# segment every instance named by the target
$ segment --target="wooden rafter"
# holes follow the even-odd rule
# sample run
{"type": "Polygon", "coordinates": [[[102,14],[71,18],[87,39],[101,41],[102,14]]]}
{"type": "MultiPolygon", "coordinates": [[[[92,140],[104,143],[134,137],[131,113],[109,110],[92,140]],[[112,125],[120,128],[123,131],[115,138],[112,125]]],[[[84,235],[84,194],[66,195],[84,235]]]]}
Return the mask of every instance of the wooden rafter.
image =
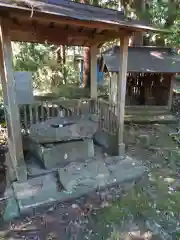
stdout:
{"type": "Polygon", "coordinates": [[[94,43],[99,43],[114,39],[114,32],[106,30],[102,30],[95,28],[89,29],[82,27],[76,27],[68,25],[61,26],[51,22],[50,21],[48,25],[42,24],[36,20],[34,20],[23,22],[16,18],[6,19],[5,23],[10,30],[11,37],[12,41],[24,41],[44,43],[45,42],[52,44],[63,45],[73,45],[90,46],[96,44],[94,43]]]}

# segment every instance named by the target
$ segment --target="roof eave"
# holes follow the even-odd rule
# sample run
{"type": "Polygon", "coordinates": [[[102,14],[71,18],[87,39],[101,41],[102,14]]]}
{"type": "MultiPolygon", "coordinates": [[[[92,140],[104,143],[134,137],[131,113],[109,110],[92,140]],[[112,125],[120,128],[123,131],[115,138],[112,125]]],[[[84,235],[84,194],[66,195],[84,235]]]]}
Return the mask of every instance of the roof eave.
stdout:
{"type": "MultiPolygon", "coordinates": [[[[103,20],[96,18],[97,19],[89,20],[83,19],[82,21],[98,23],[98,22],[102,24],[116,28],[118,28],[115,30],[127,29],[131,31],[147,31],[164,32],[168,32],[170,31],[166,30],[150,26],[137,24],[133,23],[133,20],[129,20],[124,22],[120,20],[117,19],[117,21],[103,20]]],[[[38,14],[43,14],[56,17],[67,18],[73,19],[81,21],[79,18],[71,17],[70,16],[68,17],[64,14],[57,12],[50,11],[46,10],[39,10],[35,8],[33,9],[27,7],[15,5],[4,3],[0,3],[0,7],[6,9],[4,10],[8,10],[11,9],[11,13],[12,12],[14,8],[14,11],[20,10],[19,11],[25,12],[29,12],[30,13],[29,17],[37,16],[35,15],[38,14]]],[[[47,4],[50,6],[52,6],[52,4],[47,4]]]]}

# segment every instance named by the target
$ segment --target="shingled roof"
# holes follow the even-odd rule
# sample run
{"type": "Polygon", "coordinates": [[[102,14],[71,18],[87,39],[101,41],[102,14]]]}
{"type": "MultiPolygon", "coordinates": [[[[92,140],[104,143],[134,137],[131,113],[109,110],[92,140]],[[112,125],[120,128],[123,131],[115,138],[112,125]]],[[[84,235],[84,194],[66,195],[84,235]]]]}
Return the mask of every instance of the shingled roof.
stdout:
{"type": "MultiPolygon", "coordinates": [[[[129,47],[128,52],[128,67],[127,65],[128,72],[136,72],[167,73],[180,73],[180,57],[177,53],[177,51],[172,51],[174,50],[170,48],[150,47],[129,47]]],[[[115,46],[114,48],[109,49],[106,51],[102,53],[102,60],[101,71],[117,72],[119,71],[120,61],[120,48],[119,46],[115,46]]]]}
{"type": "Polygon", "coordinates": [[[39,12],[47,14],[52,14],[57,16],[68,17],[81,20],[100,22],[111,24],[116,24],[116,25],[148,30],[158,30],[146,23],[136,20],[126,19],[123,12],[105,8],[100,7],[96,7],[91,5],[79,3],[67,0],[0,0],[0,8],[8,9],[9,8],[12,12],[12,9],[30,10],[33,9],[34,13],[39,12]]]}
{"type": "MultiPolygon", "coordinates": [[[[70,27],[70,30],[68,30],[68,37],[74,37],[74,31],[71,31],[72,26],[77,28],[75,29],[82,33],[86,30],[85,35],[89,34],[87,39],[93,39],[106,42],[104,41],[111,39],[116,38],[120,36],[120,30],[131,31],[129,32],[138,31],[144,31],[148,30],[161,31],[158,29],[153,27],[148,24],[135,20],[127,19],[124,15],[122,11],[117,11],[115,10],[92,6],[87,4],[83,4],[65,0],[4,0],[0,0],[0,14],[4,19],[12,21],[11,28],[12,32],[11,36],[12,40],[21,41],[26,41],[31,40],[32,36],[28,35],[28,30],[30,26],[26,27],[25,24],[31,24],[33,29],[32,32],[36,30],[36,26],[44,25],[43,26],[45,34],[43,35],[49,35],[45,27],[51,28],[51,32],[53,31],[52,29],[55,28],[56,35],[62,30],[58,31],[58,27],[62,26],[66,27],[66,34],[67,32],[67,28],[70,27]],[[27,33],[26,36],[18,33],[22,30],[27,33]],[[24,27],[21,27],[23,23],[24,27]]],[[[86,45],[87,40],[83,40],[79,42],[74,41],[79,44],[76,45],[86,45]]],[[[67,41],[66,45],[72,42],[71,41],[67,41]]],[[[38,30],[37,32],[33,35],[38,35],[38,30]]]]}

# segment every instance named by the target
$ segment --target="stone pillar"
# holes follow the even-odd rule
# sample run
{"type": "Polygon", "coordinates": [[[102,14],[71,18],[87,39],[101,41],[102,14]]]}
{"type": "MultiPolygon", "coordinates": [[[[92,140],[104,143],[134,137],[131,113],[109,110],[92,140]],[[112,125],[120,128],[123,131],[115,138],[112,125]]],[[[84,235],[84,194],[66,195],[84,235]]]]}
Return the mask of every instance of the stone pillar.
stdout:
{"type": "Polygon", "coordinates": [[[20,123],[19,108],[16,103],[16,98],[15,85],[13,67],[12,50],[10,36],[8,26],[2,20],[0,23],[0,63],[1,79],[3,94],[4,101],[5,115],[7,123],[8,133],[8,141],[9,153],[13,168],[14,168],[16,177],[18,181],[23,181],[27,179],[27,172],[25,164],[24,159],[22,144],[21,127],[20,123]]]}
{"type": "Polygon", "coordinates": [[[90,51],[90,96],[92,99],[96,99],[97,97],[97,57],[98,49],[96,45],[92,45],[94,46],[91,46],[90,51]]]}
{"type": "Polygon", "coordinates": [[[126,33],[124,33],[124,37],[123,35],[120,39],[121,46],[120,44],[120,62],[119,71],[117,79],[117,113],[118,133],[118,152],[119,156],[123,157],[125,153],[125,146],[123,142],[124,123],[125,105],[126,86],[127,76],[127,67],[128,53],[129,35],[126,33]]]}

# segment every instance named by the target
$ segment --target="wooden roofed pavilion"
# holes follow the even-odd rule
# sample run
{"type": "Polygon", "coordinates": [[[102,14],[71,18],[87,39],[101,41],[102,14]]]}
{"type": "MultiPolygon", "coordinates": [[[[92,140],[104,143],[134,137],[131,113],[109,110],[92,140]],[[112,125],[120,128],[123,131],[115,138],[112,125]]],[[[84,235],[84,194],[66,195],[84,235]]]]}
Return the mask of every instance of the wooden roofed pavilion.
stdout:
{"type": "Polygon", "coordinates": [[[129,36],[134,32],[140,31],[157,30],[157,29],[138,21],[126,19],[122,12],[73,2],[64,0],[30,1],[32,0],[0,0],[0,28],[1,50],[1,78],[3,89],[4,100],[6,116],[8,127],[8,140],[10,156],[16,175],[17,181],[22,181],[27,178],[26,165],[25,167],[22,145],[20,121],[19,120],[19,110],[16,101],[16,97],[14,85],[14,75],[12,65],[12,56],[11,41],[19,41],[43,43],[47,43],[59,45],[72,45],[87,46],[91,47],[91,98],[97,98],[96,73],[96,58],[98,46],[105,42],[116,38],[120,38],[121,44],[121,61],[119,69],[121,69],[118,80],[118,141],[119,155],[124,156],[123,132],[124,126],[124,114],[125,96],[127,65],[128,49],[129,36]]]}
{"type": "MultiPolygon", "coordinates": [[[[126,99],[126,105],[132,105],[130,106],[139,105],[165,106],[171,109],[172,100],[173,76],[178,73],[180,73],[180,57],[177,53],[177,50],[166,47],[140,46],[142,47],[129,47],[128,50],[127,78],[126,99]]],[[[117,85],[117,77],[119,70],[120,60],[119,56],[120,52],[120,46],[115,46],[102,53],[100,70],[106,72],[112,73],[113,74],[110,80],[110,90],[114,91],[117,85]]],[[[109,95],[112,96],[112,102],[116,101],[116,90],[114,93],[109,95]]]]}
{"type": "Polygon", "coordinates": [[[119,38],[123,31],[129,31],[130,35],[133,31],[156,30],[155,28],[144,24],[138,21],[131,20],[127,20],[122,12],[88,5],[64,0],[50,0],[46,1],[22,0],[2,0],[0,3],[0,15],[7,24],[10,31],[10,36],[12,41],[23,41],[43,43],[46,41],[49,43],[61,45],[69,45],[90,46],[99,43],[99,44],[112,39],[119,38]]]}

